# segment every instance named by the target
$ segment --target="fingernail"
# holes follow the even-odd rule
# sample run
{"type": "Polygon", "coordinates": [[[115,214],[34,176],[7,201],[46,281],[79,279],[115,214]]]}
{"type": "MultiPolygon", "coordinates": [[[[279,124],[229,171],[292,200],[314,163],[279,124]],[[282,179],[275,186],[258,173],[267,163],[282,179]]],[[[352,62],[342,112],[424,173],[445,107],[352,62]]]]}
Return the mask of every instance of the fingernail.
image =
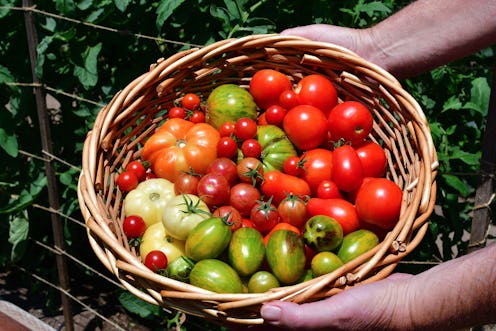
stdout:
{"type": "Polygon", "coordinates": [[[280,319],[281,314],[281,310],[279,307],[270,305],[263,305],[261,308],[261,314],[262,318],[268,322],[272,322],[277,321],[280,319]]]}

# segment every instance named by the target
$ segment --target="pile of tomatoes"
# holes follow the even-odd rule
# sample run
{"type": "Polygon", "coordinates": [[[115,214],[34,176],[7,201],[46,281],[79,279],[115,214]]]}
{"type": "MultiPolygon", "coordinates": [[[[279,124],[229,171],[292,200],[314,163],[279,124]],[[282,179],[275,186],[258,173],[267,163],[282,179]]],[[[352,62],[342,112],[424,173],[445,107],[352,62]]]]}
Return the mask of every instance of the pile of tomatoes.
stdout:
{"type": "Polygon", "coordinates": [[[248,90],[232,84],[216,86],[204,103],[199,94],[187,93],[168,111],[168,118],[142,146],[141,159],[130,162],[117,178],[117,186],[126,193],[123,205],[124,219],[122,227],[131,244],[139,245],[142,262],[152,270],[176,279],[217,292],[262,292],[276,286],[292,284],[330,272],[378,244],[380,237],[398,222],[402,201],[402,190],[385,176],[387,165],[386,153],[382,146],[368,138],[374,123],[372,112],[362,103],[350,100],[340,101],[335,86],[325,76],[314,74],[306,76],[295,84],[283,73],[270,69],[255,72],[248,90]]]}

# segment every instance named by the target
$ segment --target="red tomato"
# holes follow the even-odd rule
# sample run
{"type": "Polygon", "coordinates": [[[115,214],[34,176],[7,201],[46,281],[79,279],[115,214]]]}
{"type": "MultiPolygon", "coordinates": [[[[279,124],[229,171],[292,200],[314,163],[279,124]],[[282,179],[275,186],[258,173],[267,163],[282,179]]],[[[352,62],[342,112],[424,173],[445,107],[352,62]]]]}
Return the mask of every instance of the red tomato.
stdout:
{"type": "Polygon", "coordinates": [[[233,135],[235,123],[231,122],[227,121],[229,122],[225,122],[220,126],[219,131],[221,137],[229,137],[232,135],[233,135]]]}
{"type": "Polygon", "coordinates": [[[135,160],[136,161],[132,161],[126,166],[125,170],[133,172],[136,176],[139,182],[140,182],[146,179],[146,169],[142,162],[135,160]]]}
{"type": "MultiPolygon", "coordinates": [[[[343,234],[351,233],[359,228],[359,218],[354,205],[343,199],[329,199],[311,198],[307,203],[307,210],[310,216],[321,215],[329,216],[335,219],[341,226],[343,230],[343,234]]],[[[372,205],[368,207],[374,206],[372,205]]]]}
{"type": "Polygon", "coordinates": [[[186,118],[186,112],[184,108],[175,106],[176,107],[173,107],[169,110],[168,115],[169,119],[174,118],[179,118],[183,119],[186,118]]]}
{"type": "Polygon", "coordinates": [[[218,131],[213,127],[205,123],[197,124],[178,118],[168,120],[145,142],[142,152],[143,159],[150,162],[153,172],[158,176],[174,182],[177,177],[183,172],[187,172],[192,168],[195,173],[204,174],[209,166],[217,157],[217,144],[220,138],[218,131]]]}
{"type": "Polygon", "coordinates": [[[279,126],[281,125],[284,118],[286,114],[286,109],[278,105],[273,105],[269,107],[268,107],[266,111],[265,112],[265,117],[267,121],[268,124],[279,126]]]}
{"type": "Polygon", "coordinates": [[[232,232],[233,232],[242,227],[242,217],[240,213],[237,209],[232,206],[226,205],[224,205],[214,210],[213,214],[211,215],[219,217],[225,220],[227,225],[229,225],[232,232]]]}
{"type": "Polygon", "coordinates": [[[288,223],[283,222],[279,222],[281,223],[278,223],[265,235],[263,239],[265,246],[267,246],[267,243],[270,237],[275,231],[280,230],[289,230],[294,232],[300,236],[301,234],[301,232],[299,228],[295,226],[288,223]]]}
{"type": "Polygon", "coordinates": [[[238,149],[237,144],[235,140],[229,136],[224,136],[219,139],[216,146],[217,156],[220,158],[226,158],[230,159],[237,155],[238,151],[238,149]]]}
{"type": "Polygon", "coordinates": [[[247,218],[242,218],[242,226],[240,227],[248,227],[255,228],[255,226],[251,220],[247,218]]]}
{"type": "Polygon", "coordinates": [[[268,233],[278,222],[279,224],[280,218],[276,206],[272,203],[272,199],[267,200],[269,201],[258,200],[252,208],[250,214],[250,219],[258,230],[263,234],[268,233]]]}
{"type": "Polygon", "coordinates": [[[286,174],[298,177],[300,177],[305,173],[304,160],[301,160],[299,156],[291,156],[287,158],[283,164],[283,170],[286,174]]]}
{"type": "Polygon", "coordinates": [[[275,169],[264,174],[264,179],[261,185],[261,191],[266,198],[272,198],[275,204],[277,205],[290,193],[303,199],[306,199],[311,193],[310,187],[306,181],[300,178],[286,174],[275,169]]]}
{"type": "Polygon", "coordinates": [[[309,217],[306,207],[306,202],[299,197],[292,194],[289,194],[286,198],[281,201],[278,206],[278,211],[282,222],[291,224],[291,225],[300,229],[304,226],[309,217]]]}
{"type": "Polygon", "coordinates": [[[136,238],[141,237],[144,233],[146,229],[146,225],[142,217],[137,215],[128,215],[124,220],[122,224],[123,230],[123,231],[127,237],[128,238],[136,238]]]}
{"type": "Polygon", "coordinates": [[[221,157],[212,162],[212,164],[207,168],[207,173],[217,173],[223,175],[228,181],[231,186],[237,182],[237,166],[235,162],[228,158],[221,157]]]}
{"type": "Polygon", "coordinates": [[[199,96],[197,94],[193,93],[187,93],[182,97],[181,102],[182,107],[189,110],[195,110],[199,108],[200,108],[201,101],[199,96]]]}
{"type": "Polygon", "coordinates": [[[354,148],[349,145],[344,145],[337,148],[333,151],[333,164],[331,174],[331,178],[336,184],[341,191],[349,192],[359,187],[363,179],[363,172],[360,160],[354,148]]]}
{"type": "Polygon", "coordinates": [[[118,175],[117,182],[117,184],[120,190],[124,192],[128,192],[136,188],[139,182],[138,179],[133,171],[124,171],[118,175]]]}
{"type": "Polygon", "coordinates": [[[253,97],[258,107],[264,110],[273,105],[278,104],[280,94],[284,91],[291,89],[292,85],[289,77],[282,73],[272,69],[263,69],[256,72],[253,76],[250,82],[250,86],[249,90],[253,97]]]}
{"type": "Polygon", "coordinates": [[[238,162],[237,169],[237,173],[238,179],[242,182],[246,183],[250,183],[254,186],[259,183],[264,179],[264,175],[263,164],[259,159],[252,157],[246,157],[238,162]]]}
{"type": "Polygon", "coordinates": [[[261,199],[261,194],[259,190],[250,184],[246,183],[239,183],[231,187],[229,200],[229,204],[235,208],[240,212],[243,217],[249,216],[252,208],[256,202],[256,201],[261,199]]]}
{"type": "Polygon", "coordinates": [[[189,122],[190,121],[193,123],[204,123],[205,121],[205,114],[204,112],[199,110],[196,110],[192,112],[189,118],[189,122]]]}
{"type": "Polygon", "coordinates": [[[152,250],[146,255],[144,263],[146,267],[155,272],[157,272],[166,268],[168,264],[168,260],[166,255],[160,250],[152,250]]]}
{"type": "Polygon", "coordinates": [[[308,105],[300,105],[289,110],[283,120],[283,128],[291,142],[300,150],[309,150],[317,147],[323,143],[327,136],[327,119],[323,112],[318,108],[308,105]]]}
{"type": "Polygon", "coordinates": [[[373,118],[371,113],[367,107],[361,103],[356,101],[344,101],[333,108],[328,117],[328,128],[332,138],[335,141],[342,139],[354,145],[363,142],[372,130],[373,122],[373,118]]]}
{"type": "Polygon", "coordinates": [[[197,195],[211,208],[215,206],[220,206],[228,202],[230,194],[230,187],[229,183],[226,178],[222,175],[218,173],[207,173],[199,180],[197,188],[197,195]]]}
{"type": "Polygon", "coordinates": [[[310,105],[319,109],[327,116],[338,102],[337,92],[333,83],[323,75],[313,74],[305,77],[299,81],[295,88],[299,103],[303,105],[310,105]]]}
{"type": "Polygon", "coordinates": [[[373,178],[375,177],[364,177],[361,184],[358,188],[346,193],[346,199],[352,203],[354,204],[357,196],[358,192],[362,186],[373,178]]]}
{"type": "Polygon", "coordinates": [[[317,189],[319,185],[322,181],[331,179],[331,173],[333,165],[333,153],[329,150],[324,149],[320,148],[310,150],[306,151],[301,157],[301,162],[303,163],[304,171],[303,175],[300,177],[303,179],[309,184],[312,194],[315,195],[317,194],[317,189]]]}
{"type": "Polygon", "coordinates": [[[261,144],[255,139],[248,139],[243,142],[241,146],[241,150],[243,154],[244,157],[249,157],[258,158],[261,156],[262,148],[261,144]]]}
{"type": "Polygon", "coordinates": [[[252,119],[247,117],[243,117],[243,118],[238,119],[235,124],[234,130],[234,134],[238,139],[242,141],[253,138],[256,136],[257,130],[257,123],[252,119]]]}
{"type": "Polygon", "coordinates": [[[261,113],[257,120],[257,123],[259,126],[266,125],[268,124],[266,119],[266,115],[264,111],[263,113],[261,113]]]}
{"type": "Polygon", "coordinates": [[[298,97],[294,90],[285,90],[280,94],[279,99],[279,105],[285,109],[287,110],[299,105],[298,97]]]}
{"type": "Polygon", "coordinates": [[[378,144],[372,141],[366,141],[359,144],[355,147],[357,154],[360,159],[362,165],[363,173],[363,177],[383,177],[385,173],[387,165],[387,160],[385,152],[383,148],[378,144]]]}
{"type": "Polygon", "coordinates": [[[372,224],[384,229],[392,229],[398,220],[400,215],[402,200],[402,191],[398,185],[389,179],[383,178],[372,178],[367,182],[362,185],[359,190],[356,197],[355,204],[358,215],[362,221],[367,223],[372,224]]]}
{"type": "Polygon", "coordinates": [[[190,194],[197,195],[197,189],[198,183],[200,179],[200,176],[189,172],[184,172],[179,175],[176,179],[174,183],[174,190],[176,195],[181,194],[190,194]]]}
{"type": "Polygon", "coordinates": [[[323,180],[323,181],[319,183],[316,194],[317,198],[327,199],[331,199],[338,198],[342,199],[344,198],[339,189],[337,185],[331,180],[323,180]]]}

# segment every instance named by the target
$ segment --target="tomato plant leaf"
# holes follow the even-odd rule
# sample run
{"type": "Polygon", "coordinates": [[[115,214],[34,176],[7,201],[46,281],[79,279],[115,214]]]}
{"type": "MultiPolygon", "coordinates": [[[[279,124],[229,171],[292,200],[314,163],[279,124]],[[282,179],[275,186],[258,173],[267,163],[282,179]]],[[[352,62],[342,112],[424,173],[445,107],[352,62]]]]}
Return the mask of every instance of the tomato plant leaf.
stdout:
{"type": "Polygon", "coordinates": [[[157,16],[156,21],[156,25],[159,31],[160,30],[161,30],[165,22],[174,12],[184,1],[185,0],[168,0],[166,1],[161,1],[156,11],[157,16]]]}
{"type": "Polygon", "coordinates": [[[18,144],[17,139],[15,133],[8,134],[3,128],[0,128],[0,147],[9,155],[13,157],[17,157],[18,153],[18,144]]]}
{"type": "Polygon", "coordinates": [[[151,304],[137,297],[129,292],[123,292],[118,297],[119,301],[127,310],[140,316],[144,318],[150,318],[154,316],[158,316],[160,313],[160,307],[151,304]]]}
{"type": "Polygon", "coordinates": [[[465,183],[458,177],[453,175],[447,174],[443,174],[440,176],[442,176],[446,183],[448,185],[456,190],[461,194],[459,195],[466,197],[470,192],[470,190],[466,183],[465,183]]]}
{"type": "Polygon", "coordinates": [[[464,106],[464,108],[473,110],[479,113],[484,116],[487,114],[489,104],[490,88],[486,78],[484,77],[478,77],[472,81],[471,96],[470,100],[464,106]]]}
{"type": "Polygon", "coordinates": [[[29,223],[26,210],[21,213],[12,219],[9,223],[9,237],[8,241],[12,246],[11,256],[11,260],[15,262],[20,260],[24,253],[26,246],[26,239],[28,238],[29,228],[29,223]]]}
{"type": "Polygon", "coordinates": [[[95,86],[98,80],[97,61],[98,54],[99,54],[102,47],[102,43],[98,43],[98,44],[92,47],[88,46],[82,55],[84,60],[84,67],[76,65],[74,68],[74,75],[78,78],[80,82],[87,90],[95,86]]]}
{"type": "Polygon", "coordinates": [[[124,12],[125,12],[126,9],[130,2],[130,0],[114,0],[114,3],[116,7],[117,7],[119,11],[124,12]]]}

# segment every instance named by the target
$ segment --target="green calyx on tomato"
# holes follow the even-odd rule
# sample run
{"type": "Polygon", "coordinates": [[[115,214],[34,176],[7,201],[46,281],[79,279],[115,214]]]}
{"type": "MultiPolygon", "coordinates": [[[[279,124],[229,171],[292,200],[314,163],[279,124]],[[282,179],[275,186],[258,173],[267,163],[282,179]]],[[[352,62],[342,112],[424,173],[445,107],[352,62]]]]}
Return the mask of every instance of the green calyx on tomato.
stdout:
{"type": "Polygon", "coordinates": [[[226,122],[231,122],[235,123],[238,119],[245,117],[256,120],[257,114],[257,108],[252,96],[248,91],[237,85],[233,84],[224,84],[216,87],[210,94],[207,99],[206,106],[206,122],[214,127],[218,129],[226,122]]]}
{"type": "Polygon", "coordinates": [[[173,237],[180,240],[186,240],[188,235],[197,224],[211,216],[210,210],[204,201],[203,201],[197,196],[189,194],[180,194],[171,199],[167,205],[163,214],[162,223],[169,234],[173,237]]]}
{"type": "Polygon", "coordinates": [[[258,126],[256,138],[262,147],[261,158],[264,168],[264,172],[272,170],[278,170],[282,171],[285,160],[289,157],[297,155],[296,150],[284,131],[280,128],[274,125],[261,125],[263,126],[258,126]]]}

